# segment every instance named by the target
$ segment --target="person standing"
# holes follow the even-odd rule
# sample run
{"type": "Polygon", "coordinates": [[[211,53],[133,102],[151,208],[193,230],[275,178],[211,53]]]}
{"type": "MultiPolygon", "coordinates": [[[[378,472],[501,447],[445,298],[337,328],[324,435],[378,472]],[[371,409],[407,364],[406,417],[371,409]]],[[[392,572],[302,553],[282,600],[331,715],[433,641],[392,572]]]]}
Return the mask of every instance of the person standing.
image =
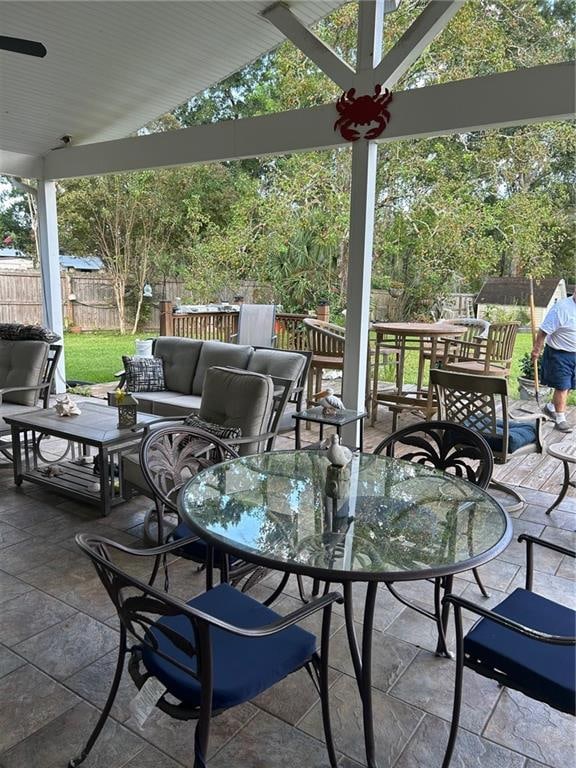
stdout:
{"type": "Polygon", "coordinates": [[[554,389],[552,401],[544,406],[543,410],[549,417],[555,420],[555,429],[565,432],[573,431],[566,419],[566,410],[569,391],[576,389],[576,287],[572,296],[556,302],[546,315],[539,328],[531,354],[535,365],[544,347],[540,371],[540,382],[554,389]]]}

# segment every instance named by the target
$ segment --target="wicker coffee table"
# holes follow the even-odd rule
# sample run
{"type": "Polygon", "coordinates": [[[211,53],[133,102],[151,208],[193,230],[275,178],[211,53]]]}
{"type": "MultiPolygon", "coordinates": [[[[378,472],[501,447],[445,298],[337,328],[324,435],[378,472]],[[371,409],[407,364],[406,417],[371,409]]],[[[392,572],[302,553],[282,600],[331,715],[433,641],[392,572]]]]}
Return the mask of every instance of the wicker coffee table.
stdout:
{"type": "MultiPolygon", "coordinates": [[[[103,515],[108,515],[112,507],[126,500],[122,495],[122,464],[120,460],[121,453],[141,441],[141,434],[131,428],[117,428],[118,417],[117,410],[104,404],[87,402],[80,402],[81,414],[65,417],[58,416],[54,409],[40,409],[4,418],[11,427],[14,462],[14,481],[18,486],[25,480],[50,488],[65,496],[97,506],[103,515]],[[42,461],[39,449],[39,438],[46,435],[61,438],[70,441],[71,450],[65,460],[48,464],[42,461]],[[93,448],[94,462],[90,456],[93,448]]],[[[147,414],[138,414],[138,425],[143,425],[158,418],[147,414]]]]}

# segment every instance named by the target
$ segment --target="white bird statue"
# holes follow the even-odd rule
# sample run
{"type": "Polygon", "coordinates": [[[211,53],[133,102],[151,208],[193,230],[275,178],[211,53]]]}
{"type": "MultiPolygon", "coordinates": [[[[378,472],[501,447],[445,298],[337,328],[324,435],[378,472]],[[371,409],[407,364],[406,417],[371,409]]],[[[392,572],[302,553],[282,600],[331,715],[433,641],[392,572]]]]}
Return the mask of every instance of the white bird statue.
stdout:
{"type": "Polygon", "coordinates": [[[341,399],[334,394],[334,389],[330,388],[326,388],[312,397],[318,404],[322,406],[324,415],[334,414],[336,411],[344,409],[344,405],[341,399]]]}
{"type": "Polygon", "coordinates": [[[330,442],[327,453],[327,457],[333,466],[344,467],[351,461],[353,453],[350,449],[340,444],[340,438],[336,433],[330,436],[330,442]]]}

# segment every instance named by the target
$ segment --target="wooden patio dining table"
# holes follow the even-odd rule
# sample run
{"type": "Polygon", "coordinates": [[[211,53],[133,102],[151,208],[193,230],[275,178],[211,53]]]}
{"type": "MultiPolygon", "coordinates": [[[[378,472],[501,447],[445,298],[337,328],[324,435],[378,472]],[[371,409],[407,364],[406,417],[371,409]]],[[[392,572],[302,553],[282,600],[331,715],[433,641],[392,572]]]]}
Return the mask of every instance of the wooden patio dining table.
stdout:
{"type": "Polygon", "coordinates": [[[422,387],[425,361],[424,349],[429,360],[430,368],[436,367],[439,347],[443,347],[442,338],[456,338],[465,334],[467,330],[466,326],[451,324],[447,322],[430,323],[416,322],[387,322],[373,324],[372,329],[376,334],[372,396],[372,426],[375,422],[378,404],[387,405],[394,413],[394,429],[396,425],[396,417],[399,410],[414,408],[422,410],[427,420],[431,418],[435,410],[433,393],[430,387],[422,387]],[[394,388],[380,392],[378,388],[379,363],[381,350],[391,347],[397,350],[396,374],[394,388]],[[415,390],[408,390],[404,381],[406,353],[411,350],[417,350],[419,355],[417,386],[415,390]]]}

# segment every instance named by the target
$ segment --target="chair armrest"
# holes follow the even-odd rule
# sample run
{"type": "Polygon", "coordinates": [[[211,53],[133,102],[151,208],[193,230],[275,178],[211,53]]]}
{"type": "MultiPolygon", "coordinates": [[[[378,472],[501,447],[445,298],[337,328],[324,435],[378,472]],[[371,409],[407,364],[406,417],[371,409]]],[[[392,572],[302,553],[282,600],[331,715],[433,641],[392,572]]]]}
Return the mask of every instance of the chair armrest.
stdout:
{"type": "Polygon", "coordinates": [[[0,388],[0,403],[2,402],[4,394],[11,392],[27,392],[36,391],[40,394],[42,390],[44,390],[51,385],[49,382],[46,382],[38,385],[28,386],[17,386],[0,388]]]}
{"type": "Polygon", "coordinates": [[[187,416],[173,416],[171,417],[161,417],[145,424],[138,424],[130,429],[135,432],[143,431],[145,436],[147,435],[151,427],[160,423],[169,422],[174,422],[183,421],[187,416]]]}
{"type": "Polygon", "coordinates": [[[328,608],[335,602],[340,604],[344,602],[341,594],[336,592],[331,592],[309,602],[295,611],[268,624],[260,627],[247,629],[236,626],[216,618],[208,614],[193,610],[192,613],[198,618],[203,618],[210,624],[237,635],[249,637],[263,637],[278,633],[291,626],[301,621],[320,610],[328,608]]]}
{"type": "Polygon", "coordinates": [[[527,548],[526,560],[527,564],[526,569],[526,577],[525,588],[530,591],[532,590],[533,578],[533,545],[535,544],[570,557],[576,558],[576,551],[567,548],[552,542],[544,540],[529,534],[523,533],[518,538],[518,542],[526,542],[527,548]]]}
{"type": "Polygon", "coordinates": [[[453,604],[456,611],[460,612],[462,608],[476,614],[527,637],[546,643],[564,645],[576,645],[576,637],[557,635],[553,635],[533,629],[478,605],[456,595],[448,595],[442,599],[443,605],[453,604]]]}

